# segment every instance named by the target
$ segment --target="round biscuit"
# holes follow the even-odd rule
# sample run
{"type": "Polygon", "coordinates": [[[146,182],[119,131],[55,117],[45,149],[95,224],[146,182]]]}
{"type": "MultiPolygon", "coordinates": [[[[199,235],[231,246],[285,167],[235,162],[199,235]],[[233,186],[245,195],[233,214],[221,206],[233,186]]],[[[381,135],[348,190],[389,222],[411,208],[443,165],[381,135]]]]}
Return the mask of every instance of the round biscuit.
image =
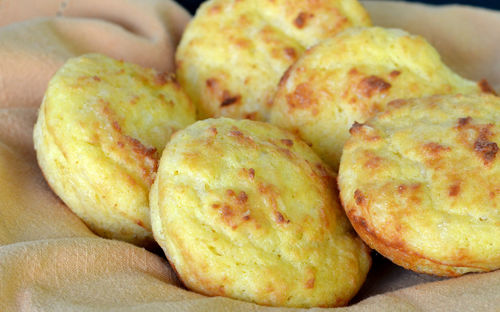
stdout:
{"type": "Polygon", "coordinates": [[[259,120],[268,120],[270,105],[280,78],[287,68],[310,46],[348,27],[357,26],[369,26],[371,22],[367,13],[357,0],[319,0],[315,1],[301,0],[292,1],[278,0],[213,0],[203,3],[186,29],[176,53],[176,64],[179,81],[198,108],[200,119],[221,116],[259,120]]]}
{"type": "Polygon", "coordinates": [[[443,64],[437,51],[423,37],[411,35],[399,29],[386,29],[377,27],[347,29],[333,38],[324,41],[311,49],[290,68],[281,80],[271,111],[271,123],[296,133],[304,140],[309,143],[322,159],[334,169],[338,169],[343,144],[349,136],[348,130],[354,122],[362,123],[376,113],[384,110],[388,102],[396,99],[426,96],[439,94],[478,93],[482,92],[481,86],[488,92],[487,83],[478,84],[460,77],[443,64]]]}
{"type": "Polygon", "coordinates": [[[115,60],[103,55],[89,54],[68,60],[51,80],[40,108],[37,122],[34,128],[34,142],[39,164],[49,185],[71,210],[77,214],[94,232],[105,237],[118,239],[144,246],[154,243],[151,231],[148,196],[150,187],[155,177],[160,154],[172,133],[187,126],[195,121],[195,109],[187,97],[171,77],[136,65],[115,60]]]}
{"type": "Polygon", "coordinates": [[[175,134],[163,152],[157,177],[150,194],[153,231],[155,237],[183,282],[190,289],[211,296],[221,295],[265,305],[303,307],[345,305],[356,293],[365,279],[371,263],[369,250],[355,234],[338,201],[335,174],[328,169],[306,144],[292,135],[269,124],[253,121],[222,118],[200,121],[175,134]]]}
{"type": "Polygon", "coordinates": [[[484,272],[500,268],[500,154],[497,149],[500,144],[500,98],[490,95],[448,95],[398,101],[388,106],[387,110],[362,124],[355,124],[351,129],[352,136],[346,142],[341,160],[338,180],[343,206],[356,231],[367,244],[397,264],[418,272],[447,276],[455,276],[470,272],[484,272]]]}

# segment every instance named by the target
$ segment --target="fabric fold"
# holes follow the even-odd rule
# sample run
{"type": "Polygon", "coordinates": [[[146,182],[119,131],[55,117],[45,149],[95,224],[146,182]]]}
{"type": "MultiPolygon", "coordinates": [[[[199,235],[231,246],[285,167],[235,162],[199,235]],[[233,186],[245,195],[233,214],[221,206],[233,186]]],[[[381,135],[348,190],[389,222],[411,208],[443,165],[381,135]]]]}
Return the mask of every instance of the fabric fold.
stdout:
{"type": "MultiPolygon", "coordinates": [[[[177,4],[169,0],[77,0],[67,1],[0,0],[0,311],[283,311],[288,309],[272,308],[220,297],[209,298],[183,289],[163,256],[123,242],[108,240],[98,237],[58,199],[46,183],[36,161],[32,138],[33,125],[49,79],[67,58],[89,52],[100,52],[116,58],[165,71],[173,71],[175,48],[190,15],[177,4]]],[[[448,65],[469,79],[486,79],[500,92],[500,12],[457,6],[439,8],[416,4],[375,1],[363,1],[376,25],[401,28],[423,35],[435,45],[448,65]]],[[[483,274],[473,274],[453,279],[428,283],[437,279],[404,270],[386,260],[375,263],[367,283],[351,306],[331,310],[342,311],[496,311],[500,302],[500,271],[483,274]]]]}

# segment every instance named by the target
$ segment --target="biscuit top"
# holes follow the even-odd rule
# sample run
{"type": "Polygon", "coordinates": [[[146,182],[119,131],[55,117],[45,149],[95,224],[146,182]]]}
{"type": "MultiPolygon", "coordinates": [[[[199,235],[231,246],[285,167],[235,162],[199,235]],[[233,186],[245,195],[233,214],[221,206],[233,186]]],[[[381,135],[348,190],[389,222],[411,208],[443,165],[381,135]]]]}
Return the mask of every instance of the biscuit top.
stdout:
{"type": "Polygon", "coordinates": [[[439,94],[479,93],[484,90],[477,83],[464,79],[452,71],[442,62],[438,53],[423,37],[413,35],[398,29],[386,29],[378,27],[350,28],[308,50],[287,72],[282,79],[276,95],[271,113],[271,122],[296,132],[305,140],[312,144],[313,149],[333,168],[337,170],[343,143],[349,137],[348,129],[356,121],[361,123],[376,113],[384,110],[388,102],[395,99],[427,96],[439,94]]]}
{"type": "Polygon", "coordinates": [[[369,255],[361,240],[354,235],[350,225],[338,201],[335,176],[310,149],[307,145],[290,134],[266,123],[244,120],[238,121],[222,118],[201,121],[175,134],[165,150],[152,193],[152,212],[153,232],[186,285],[190,288],[209,295],[224,295],[268,305],[307,306],[323,305],[330,306],[343,305],[353,296],[364,280],[370,264],[369,255]]]}
{"type": "MultiPolygon", "coordinates": [[[[356,123],[350,130],[352,136],[345,145],[339,172],[339,183],[344,208],[358,232],[364,232],[369,240],[377,241],[381,249],[389,249],[419,258],[425,258],[434,264],[459,268],[447,268],[427,272],[444,275],[461,274],[470,271],[500,268],[500,98],[489,95],[456,95],[410,100],[400,100],[390,103],[387,110],[363,124],[356,123]]],[[[421,269],[406,263],[411,269],[421,269]]]]}
{"type": "Polygon", "coordinates": [[[118,239],[141,245],[149,245],[152,241],[148,196],[150,188],[155,177],[161,152],[173,132],[195,122],[195,109],[172,76],[164,74],[129,63],[118,61],[103,55],[89,54],[68,60],[54,76],[50,82],[41,107],[37,123],[34,130],[34,138],[38,161],[51,188],[93,231],[104,237],[118,239]]]}
{"type": "Polygon", "coordinates": [[[135,182],[149,189],[154,179],[160,153],[173,132],[194,122],[194,108],[171,75],[157,72],[151,69],[146,69],[130,63],[121,62],[105,56],[96,54],[89,54],[81,57],[70,59],[56,74],[50,82],[45,99],[51,102],[44,105],[47,127],[59,141],[68,138],[65,144],[57,144],[64,154],[72,153],[71,151],[83,148],[92,150],[92,147],[99,149],[100,156],[128,173],[135,182]]]}
{"type": "Polygon", "coordinates": [[[348,27],[370,25],[368,14],[356,0],[285,1],[281,0],[270,1],[266,0],[214,0],[203,3],[186,29],[176,54],[177,73],[179,80],[199,109],[199,118],[226,116],[258,120],[267,120],[268,112],[278,81],[287,68],[310,46],[348,27]]]}

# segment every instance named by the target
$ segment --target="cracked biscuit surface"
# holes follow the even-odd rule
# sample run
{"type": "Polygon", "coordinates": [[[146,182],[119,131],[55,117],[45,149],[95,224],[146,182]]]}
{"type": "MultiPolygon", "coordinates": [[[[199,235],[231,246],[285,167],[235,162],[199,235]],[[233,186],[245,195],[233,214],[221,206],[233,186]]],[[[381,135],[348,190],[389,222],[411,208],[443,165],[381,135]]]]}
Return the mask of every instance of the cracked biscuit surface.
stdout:
{"type": "Polygon", "coordinates": [[[364,281],[371,263],[369,250],[354,232],[339,204],[335,176],[307,145],[292,135],[269,124],[253,121],[221,118],[200,121],[175,134],[163,153],[157,177],[150,193],[153,231],[155,237],[183,282],[190,289],[211,296],[221,295],[266,305],[304,307],[345,305],[356,293],[364,281]]]}
{"type": "Polygon", "coordinates": [[[439,96],[394,102],[382,113],[362,124],[355,124],[351,129],[352,137],[346,142],[341,160],[338,180],[342,203],[351,222],[358,233],[368,245],[401,266],[419,272],[447,276],[455,276],[470,272],[483,272],[500,268],[500,123],[500,98],[490,95],[456,95],[452,96],[439,96]]]}
{"type": "Polygon", "coordinates": [[[280,78],[286,70],[306,49],[346,28],[356,26],[369,26],[371,22],[367,13],[357,0],[298,0],[294,1],[276,0],[213,0],[203,3],[185,31],[176,54],[177,74],[180,82],[199,110],[199,118],[203,118],[223,116],[267,121],[271,102],[280,78]]]}
{"type": "Polygon", "coordinates": [[[140,245],[147,246],[153,243],[150,221],[148,196],[150,187],[155,177],[160,154],[171,134],[195,121],[195,109],[171,76],[96,54],[90,54],[68,60],[51,80],[45,95],[34,130],[34,142],[39,164],[48,183],[54,191],[93,231],[102,236],[126,241],[140,245]]]}
{"type": "Polygon", "coordinates": [[[400,98],[408,98],[444,94],[493,92],[485,80],[478,83],[464,79],[456,74],[443,64],[437,51],[423,38],[398,29],[386,29],[378,27],[348,29],[330,39],[324,41],[306,52],[287,72],[281,80],[271,111],[271,123],[296,133],[304,140],[309,143],[322,159],[334,169],[338,168],[343,145],[349,136],[348,130],[354,122],[362,123],[376,113],[384,110],[388,102],[400,98]]]}

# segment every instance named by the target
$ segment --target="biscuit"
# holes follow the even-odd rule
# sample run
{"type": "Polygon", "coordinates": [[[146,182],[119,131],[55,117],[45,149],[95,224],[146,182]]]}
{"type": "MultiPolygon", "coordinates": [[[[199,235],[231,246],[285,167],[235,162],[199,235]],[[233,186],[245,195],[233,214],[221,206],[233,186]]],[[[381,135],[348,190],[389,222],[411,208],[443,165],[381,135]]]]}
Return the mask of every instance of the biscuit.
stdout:
{"type": "Polygon", "coordinates": [[[145,246],[153,243],[149,212],[149,190],[155,176],[160,154],[172,133],[195,121],[195,108],[171,76],[96,54],[88,54],[67,61],[51,80],[42,103],[34,130],[34,141],[39,165],[49,185],[71,210],[77,214],[96,234],[109,238],[118,239],[145,246]]]}
{"type": "Polygon", "coordinates": [[[226,296],[265,305],[303,307],[344,305],[357,292],[365,278],[371,262],[368,249],[354,232],[338,201],[335,174],[328,169],[306,144],[292,135],[269,124],[255,121],[222,118],[200,121],[175,134],[163,152],[157,177],[150,194],[152,226],[155,238],[185,285],[192,290],[211,296],[226,296]]]}
{"type": "Polygon", "coordinates": [[[315,1],[301,0],[292,1],[278,0],[213,0],[203,3],[184,33],[176,54],[177,73],[180,83],[198,108],[200,119],[223,116],[259,120],[268,120],[270,105],[280,78],[289,66],[310,46],[348,27],[357,26],[369,26],[371,22],[365,9],[355,0],[319,0],[315,1]]]}
{"type": "Polygon", "coordinates": [[[338,167],[343,145],[349,136],[348,130],[355,121],[361,123],[377,112],[384,110],[388,102],[400,98],[410,98],[440,94],[479,93],[484,89],[488,91],[487,83],[483,81],[481,86],[474,82],[463,79],[443,64],[437,51],[422,37],[411,35],[401,30],[372,27],[370,28],[351,28],[319,44],[310,50],[292,66],[282,79],[278,88],[271,112],[271,123],[296,133],[304,140],[310,144],[320,157],[336,171],[338,167]]]}
{"type": "Polygon", "coordinates": [[[448,95],[393,102],[387,110],[362,124],[355,124],[351,129],[352,136],[346,142],[341,160],[338,180],[342,202],[349,219],[360,236],[370,246],[397,264],[418,272],[447,276],[455,276],[470,272],[482,272],[500,269],[500,154],[497,149],[500,144],[500,98],[490,95],[448,95]]]}

